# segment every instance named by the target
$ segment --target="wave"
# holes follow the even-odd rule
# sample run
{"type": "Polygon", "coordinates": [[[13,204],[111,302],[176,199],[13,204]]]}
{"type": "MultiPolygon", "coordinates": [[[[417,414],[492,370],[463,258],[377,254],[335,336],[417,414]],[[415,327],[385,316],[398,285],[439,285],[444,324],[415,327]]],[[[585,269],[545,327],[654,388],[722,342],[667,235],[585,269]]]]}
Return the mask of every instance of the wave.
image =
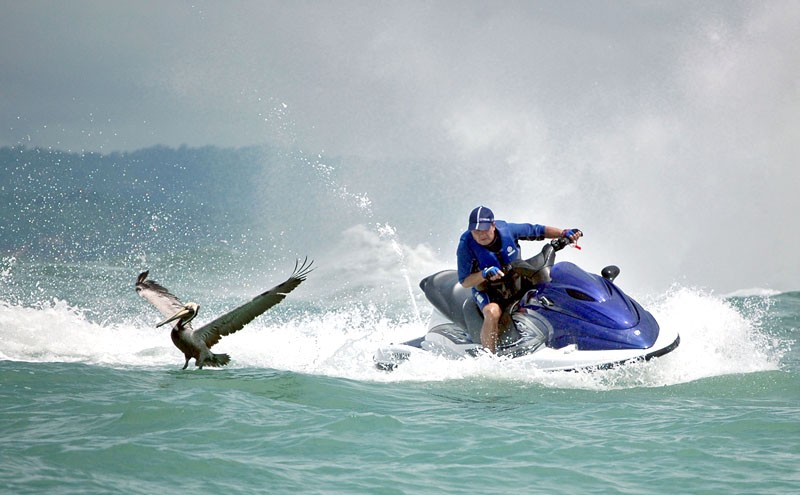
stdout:
{"type": "Polygon", "coordinates": [[[727,298],[734,298],[757,297],[766,297],[777,296],[782,294],[782,292],[773,289],[761,288],[755,287],[757,288],[740,289],[729,293],[722,296],[722,297],[727,298]]]}
{"type": "MultiPolygon", "coordinates": [[[[673,385],[723,375],[778,370],[792,343],[766,324],[772,309],[768,302],[754,303],[746,307],[738,307],[728,300],[695,289],[676,288],[646,303],[662,326],[677,328],[681,336],[681,345],[673,353],[646,363],[633,363],[616,369],[581,373],[542,372],[525,365],[523,361],[484,356],[477,359],[454,361],[435,356],[417,357],[390,373],[374,369],[372,355],[379,346],[415,338],[424,332],[428,310],[400,317],[378,304],[363,303],[335,309],[309,310],[290,318],[261,317],[236,334],[225,337],[214,349],[232,355],[231,369],[263,368],[376,382],[423,382],[453,380],[508,380],[559,388],[608,389],[673,385]]],[[[15,361],[52,362],[75,362],[118,368],[180,368],[183,360],[179,351],[172,346],[167,330],[153,328],[153,322],[136,319],[117,323],[93,323],[84,313],[62,301],[56,300],[38,307],[22,307],[0,302],[0,322],[4,329],[0,358],[15,361]]]]}
{"type": "Polygon", "coordinates": [[[165,364],[169,358],[168,347],[164,345],[164,337],[171,346],[168,334],[146,331],[142,326],[134,324],[115,324],[107,325],[91,322],[81,310],[69,306],[65,301],[55,300],[35,307],[24,307],[0,302],[0,325],[3,329],[2,347],[0,351],[0,359],[30,362],[74,362],[115,367],[122,366],[153,366],[165,364]]]}

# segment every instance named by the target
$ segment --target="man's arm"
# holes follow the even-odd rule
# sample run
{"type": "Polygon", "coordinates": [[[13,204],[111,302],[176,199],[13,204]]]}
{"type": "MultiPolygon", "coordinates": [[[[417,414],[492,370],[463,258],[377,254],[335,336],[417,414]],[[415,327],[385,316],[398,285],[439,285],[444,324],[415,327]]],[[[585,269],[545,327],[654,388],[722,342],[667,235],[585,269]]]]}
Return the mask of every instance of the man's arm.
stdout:
{"type": "MultiPolygon", "coordinates": [[[[509,224],[515,232],[519,240],[538,240],[560,238],[567,230],[551,226],[545,226],[537,224],[509,224]]],[[[575,233],[569,238],[573,241],[576,241],[581,234],[575,233]]]]}
{"type": "Polygon", "coordinates": [[[557,238],[561,237],[563,230],[552,226],[545,226],[544,233],[544,237],[547,238],[557,238]]]}

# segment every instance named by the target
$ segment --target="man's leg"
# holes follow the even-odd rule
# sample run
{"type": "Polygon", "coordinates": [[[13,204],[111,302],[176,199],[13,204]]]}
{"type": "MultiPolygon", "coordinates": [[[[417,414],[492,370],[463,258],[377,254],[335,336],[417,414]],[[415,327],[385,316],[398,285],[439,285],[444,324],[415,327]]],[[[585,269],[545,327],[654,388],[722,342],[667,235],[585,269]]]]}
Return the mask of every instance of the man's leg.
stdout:
{"type": "Polygon", "coordinates": [[[500,307],[497,303],[491,302],[484,306],[483,311],[484,319],[480,334],[481,340],[481,344],[488,349],[491,353],[495,353],[499,334],[499,321],[502,313],[500,307]]]}

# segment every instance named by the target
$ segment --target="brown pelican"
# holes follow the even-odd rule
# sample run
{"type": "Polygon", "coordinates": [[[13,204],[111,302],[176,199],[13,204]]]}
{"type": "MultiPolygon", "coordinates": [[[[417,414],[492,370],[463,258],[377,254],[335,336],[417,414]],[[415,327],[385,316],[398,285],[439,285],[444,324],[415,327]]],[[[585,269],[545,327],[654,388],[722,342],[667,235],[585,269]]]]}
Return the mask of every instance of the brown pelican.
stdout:
{"type": "Polygon", "coordinates": [[[173,321],[178,320],[171,332],[171,338],[176,347],[184,353],[186,361],[182,369],[186,369],[191,358],[195,358],[195,365],[201,369],[205,366],[218,367],[228,365],[231,356],[224,354],[214,354],[210,350],[221,338],[243,328],[249,322],[283,300],[287,294],[298,286],[312,269],[313,261],[308,262],[307,258],[301,262],[297,260],[293,273],[286,281],[255,297],[248,302],[196,330],[192,328],[190,321],[197,316],[199,305],[193,302],[182,304],[177,297],[155,281],[147,279],[149,272],[145,271],[138,276],[135,286],[137,293],[157,308],[166,319],[155,326],[159,327],[173,321]]]}

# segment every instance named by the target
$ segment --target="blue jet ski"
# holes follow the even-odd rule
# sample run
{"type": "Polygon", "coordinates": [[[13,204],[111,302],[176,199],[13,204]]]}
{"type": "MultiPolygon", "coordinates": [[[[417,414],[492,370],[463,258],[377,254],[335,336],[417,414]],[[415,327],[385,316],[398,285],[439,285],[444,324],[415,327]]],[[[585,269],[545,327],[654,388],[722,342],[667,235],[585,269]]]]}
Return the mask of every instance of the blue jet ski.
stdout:
{"type": "MultiPolygon", "coordinates": [[[[502,330],[496,351],[497,355],[529,361],[536,368],[549,371],[610,368],[631,361],[646,360],[667,354],[679,346],[680,338],[676,331],[664,331],[651,314],[613,283],[621,271],[614,265],[603,268],[600,275],[588,273],[571,262],[555,262],[555,253],[570,244],[568,239],[562,238],[545,245],[540,253],[527,260],[518,260],[503,269],[506,274],[495,289],[511,294],[512,301],[501,323],[502,330]]],[[[376,367],[383,370],[392,370],[418,353],[432,353],[454,359],[473,358],[487,351],[479,342],[483,317],[469,290],[460,285],[456,270],[444,270],[421,280],[420,287],[434,308],[426,334],[413,340],[380,348],[374,355],[376,367]]]]}

